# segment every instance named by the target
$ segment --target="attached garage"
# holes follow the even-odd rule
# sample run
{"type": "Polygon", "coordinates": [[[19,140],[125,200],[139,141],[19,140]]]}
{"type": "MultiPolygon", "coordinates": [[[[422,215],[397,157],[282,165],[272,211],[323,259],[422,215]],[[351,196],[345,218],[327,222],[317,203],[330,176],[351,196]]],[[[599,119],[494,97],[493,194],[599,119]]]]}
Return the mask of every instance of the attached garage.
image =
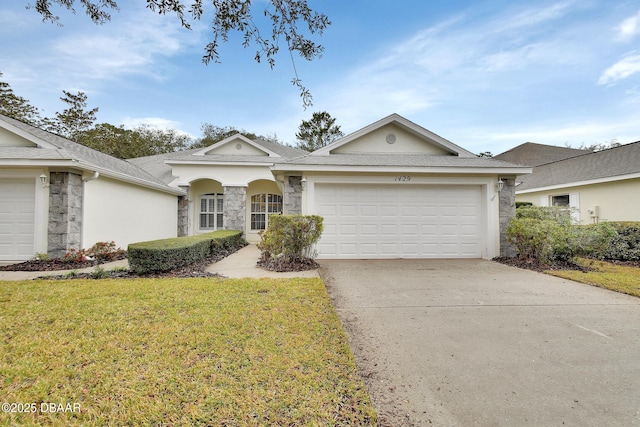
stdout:
{"type": "Polygon", "coordinates": [[[0,261],[13,260],[25,260],[34,256],[35,206],[35,185],[33,179],[8,179],[0,178],[0,261]]]}
{"type": "Polygon", "coordinates": [[[484,246],[483,241],[484,208],[482,202],[482,189],[480,185],[398,185],[317,183],[315,187],[315,211],[324,218],[325,229],[317,248],[320,257],[325,258],[481,258],[484,246]]]}
{"type": "Polygon", "coordinates": [[[514,183],[517,175],[530,172],[530,168],[479,156],[396,114],[394,114],[306,155],[273,166],[272,170],[284,188],[284,212],[319,215],[323,217],[324,231],[316,247],[319,258],[332,259],[437,258],[477,258],[490,259],[499,255],[510,256],[512,249],[506,239],[504,230],[515,213],[514,183]],[[301,197],[297,200],[294,183],[300,182],[301,197]]]}

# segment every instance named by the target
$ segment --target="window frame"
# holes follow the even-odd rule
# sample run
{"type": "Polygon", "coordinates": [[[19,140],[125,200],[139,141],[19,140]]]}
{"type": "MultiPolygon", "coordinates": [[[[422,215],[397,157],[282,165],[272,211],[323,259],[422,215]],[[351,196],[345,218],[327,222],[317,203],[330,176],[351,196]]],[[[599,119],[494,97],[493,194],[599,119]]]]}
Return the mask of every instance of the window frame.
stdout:
{"type": "Polygon", "coordinates": [[[282,214],[283,206],[283,197],[278,194],[265,192],[252,195],[250,199],[250,214],[249,219],[250,231],[256,231],[267,230],[269,223],[269,217],[274,214],[277,215],[282,214]]]}
{"type": "Polygon", "coordinates": [[[199,199],[198,222],[198,230],[203,231],[213,231],[223,229],[224,225],[224,197],[223,193],[208,193],[200,196],[199,199]],[[207,217],[205,226],[203,226],[203,215],[206,219],[207,217]],[[205,208],[203,211],[203,202],[206,201],[205,208]],[[213,225],[209,222],[212,217],[213,219],[213,225]],[[213,205],[209,204],[213,200],[213,205]],[[210,208],[213,206],[212,211],[210,208]]]}

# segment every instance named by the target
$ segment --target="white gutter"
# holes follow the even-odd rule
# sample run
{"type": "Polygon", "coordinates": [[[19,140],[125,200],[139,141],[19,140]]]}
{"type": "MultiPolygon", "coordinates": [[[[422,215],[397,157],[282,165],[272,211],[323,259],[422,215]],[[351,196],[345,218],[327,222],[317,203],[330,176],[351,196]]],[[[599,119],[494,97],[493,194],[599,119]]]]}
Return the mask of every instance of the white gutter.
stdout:
{"type": "Polygon", "coordinates": [[[423,167],[419,166],[373,166],[317,165],[282,164],[276,164],[270,168],[273,171],[326,172],[356,172],[379,173],[419,173],[474,174],[489,174],[522,175],[532,173],[532,169],[528,167],[513,167],[503,168],[463,166],[453,167],[449,166],[445,167],[427,166],[423,167]]]}

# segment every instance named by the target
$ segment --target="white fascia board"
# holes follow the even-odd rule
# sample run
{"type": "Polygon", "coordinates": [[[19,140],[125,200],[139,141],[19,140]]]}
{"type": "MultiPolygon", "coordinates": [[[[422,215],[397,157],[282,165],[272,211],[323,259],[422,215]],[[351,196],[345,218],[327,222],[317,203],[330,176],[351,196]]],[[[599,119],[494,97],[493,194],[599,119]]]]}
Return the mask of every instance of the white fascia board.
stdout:
{"type": "Polygon", "coordinates": [[[214,162],[208,161],[177,160],[165,160],[164,163],[170,165],[185,165],[224,166],[255,166],[266,167],[268,168],[273,166],[273,163],[261,163],[255,162],[251,163],[245,162],[228,162],[218,161],[214,162]]]}
{"type": "Polygon", "coordinates": [[[90,164],[82,163],[82,168],[90,172],[99,172],[100,176],[108,177],[133,184],[152,189],[176,195],[186,195],[185,191],[164,185],[156,183],[139,178],[119,173],[114,171],[90,164]]]}
{"type": "Polygon", "coordinates": [[[278,164],[273,166],[270,170],[275,171],[324,172],[354,172],[377,173],[423,173],[466,174],[515,175],[519,175],[531,173],[531,168],[510,168],[468,167],[423,167],[383,166],[347,166],[325,165],[278,164]]]}
{"type": "Polygon", "coordinates": [[[66,160],[35,159],[0,159],[0,166],[13,167],[79,167],[78,161],[70,159],[66,160]]]}
{"type": "Polygon", "coordinates": [[[598,184],[607,183],[631,179],[635,179],[640,178],[640,173],[635,173],[633,174],[621,175],[590,180],[572,182],[550,186],[533,188],[532,189],[522,190],[518,191],[516,186],[516,194],[523,194],[562,189],[566,188],[598,184]]]}

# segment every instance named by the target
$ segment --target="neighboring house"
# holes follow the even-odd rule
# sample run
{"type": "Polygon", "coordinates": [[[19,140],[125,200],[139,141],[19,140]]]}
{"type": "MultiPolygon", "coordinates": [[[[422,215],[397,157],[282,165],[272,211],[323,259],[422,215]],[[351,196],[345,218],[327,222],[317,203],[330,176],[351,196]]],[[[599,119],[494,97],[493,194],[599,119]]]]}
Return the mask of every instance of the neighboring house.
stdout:
{"type": "Polygon", "coordinates": [[[495,159],[518,164],[534,167],[586,154],[592,153],[592,150],[578,149],[567,147],[553,146],[528,142],[526,142],[501,154],[494,156],[495,159]]]}
{"type": "MultiPolygon", "coordinates": [[[[574,219],[577,223],[585,224],[596,223],[600,221],[640,221],[640,141],[596,152],[589,152],[561,160],[538,165],[533,169],[533,173],[519,178],[516,188],[516,201],[531,202],[537,206],[556,206],[572,208],[574,219]]],[[[539,147],[547,147],[551,152],[561,147],[542,146],[538,144],[539,147]]],[[[527,159],[521,159],[521,163],[534,164],[527,159]]],[[[495,157],[505,159],[502,154],[495,157]]]]}
{"type": "Polygon", "coordinates": [[[514,184],[516,175],[530,173],[530,168],[478,156],[395,114],[385,118],[312,153],[260,140],[253,141],[237,134],[206,148],[129,160],[162,181],[185,192],[179,203],[179,235],[191,235],[221,228],[244,230],[248,241],[259,241],[259,233],[268,226],[270,216],[282,213],[318,214],[324,218],[324,232],[317,247],[319,258],[491,258],[508,251],[501,232],[514,214],[514,184]]]}
{"type": "Polygon", "coordinates": [[[125,247],[132,242],[176,236],[177,207],[176,198],[184,192],[167,185],[135,165],[112,157],[10,118],[0,115],[0,261],[19,261],[31,258],[37,253],[48,253],[52,256],[61,256],[70,248],[87,248],[100,241],[115,241],[118,246],[125,247]]]}
{"type": "Polygon", "coordinates": [[[241,229],[249,241],[258,241],[271,216],[283,213],[319,214],[324,218],[324,232],[316,248],[320,258],[491,258],[512,253],[503,236],[507,223],[515,214],[515,178],[532,170],[527,167],[476,155],[396,114],[385,118],[312,153],[268,141],[251,140],[239,134],[204,148],[122,161],[15,120],[0,115],[0,260],[21,260],[43,251],[57,257],[69,248],[86,248],[98,241],[114,240],[118,246],[125,247],[131,242],[202,233],[218,229],[241,229]]]}

